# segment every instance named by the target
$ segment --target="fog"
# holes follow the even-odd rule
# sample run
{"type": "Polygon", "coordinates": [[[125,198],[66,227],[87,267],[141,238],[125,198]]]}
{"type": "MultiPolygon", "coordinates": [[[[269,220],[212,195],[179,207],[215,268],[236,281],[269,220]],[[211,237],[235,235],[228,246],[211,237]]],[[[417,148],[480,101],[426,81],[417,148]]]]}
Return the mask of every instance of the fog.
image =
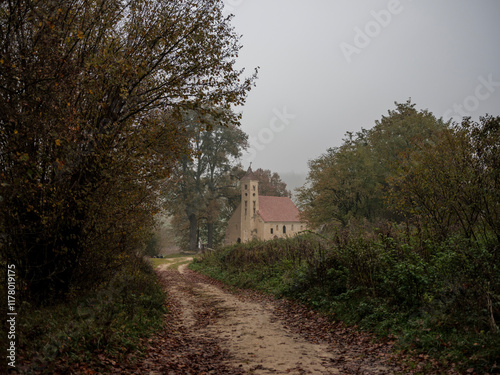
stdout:
{"type": "Polygon", "coordinates": [[[241,160],[245,169],[252,161],[252,168],[265,168],[280,173],[292,189],[301,183],[308,169],[307,161],[319,156],[330,147],[340,145],[346,132],[374,127],[376,121],[395,108],[394,102],[406,102],[409,98],[420,109],[428,109],[438,118],[459,120],[466,115],[476,119],[485,114],[500,115],[500,1],[486,0],[467,1],[461,0],[421,1],[401,0],[378,1],[324,0],[225,0],[227,13],[234,13],[233,25],[243,45],[237,64],[249,75],[259,66],[259,77],[244,106],[237,109],[243,113],[242,128],[250,136],[250,147],[241,160]]]}

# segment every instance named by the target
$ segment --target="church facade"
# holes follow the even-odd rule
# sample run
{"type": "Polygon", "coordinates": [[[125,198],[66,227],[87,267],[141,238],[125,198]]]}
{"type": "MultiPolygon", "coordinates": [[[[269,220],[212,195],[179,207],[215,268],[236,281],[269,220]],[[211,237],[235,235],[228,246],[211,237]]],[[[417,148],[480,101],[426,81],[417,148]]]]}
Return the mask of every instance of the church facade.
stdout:
{"type": "Polygon", "coordinates": [[[268,240],[276,238],[293,236],[307,228],[306,223],[300,221],[299,211],[291,199],[287,197],[259,196],[258,189],[258,179],[249,167],[246,175],[241,180],[241,202],[229,220],[225,235],[225,243],[226,245],[238,242],[246,242],[253,239],[268,240]]]}

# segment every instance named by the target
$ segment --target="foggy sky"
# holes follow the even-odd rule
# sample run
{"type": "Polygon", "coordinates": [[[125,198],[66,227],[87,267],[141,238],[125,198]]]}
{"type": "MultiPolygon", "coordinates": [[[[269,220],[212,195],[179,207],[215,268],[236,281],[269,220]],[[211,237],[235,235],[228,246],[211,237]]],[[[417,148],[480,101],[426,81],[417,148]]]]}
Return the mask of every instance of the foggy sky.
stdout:
{"type": "Polygon", "coordinates": [[[227,11],[235,15],[232,23],[243,45],[237,64],[250,75],[255,67],[260,66],[259,77],[244,106],[237,109],[243,113],[242,128],[250,137],[250,149],[241,160],[245,169],[252,160],[252,168],[270,169],[283,175],[306,174],[308,160],[316,158],[330,147],[341,145],[345,132],[371,128],[389,110],[395,109],[394,102],[406,102],[410,97],[418,109],[428,109],[437,117],[460,119],[464,114],[477,118],[485,114],[500,115],[500,0],[368,0],[225,0],[227,11]]]}

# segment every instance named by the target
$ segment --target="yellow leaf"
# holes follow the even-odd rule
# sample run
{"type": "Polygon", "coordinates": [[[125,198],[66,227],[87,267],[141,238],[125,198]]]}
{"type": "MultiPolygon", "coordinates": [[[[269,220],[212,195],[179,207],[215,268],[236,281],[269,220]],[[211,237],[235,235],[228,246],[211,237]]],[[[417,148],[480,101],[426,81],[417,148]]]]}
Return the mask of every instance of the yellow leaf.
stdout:
{"type": "Polygon", "coordinates": [[[61,146],[60,140],[58,138],[55,142],[57,146],[61,146]]]}

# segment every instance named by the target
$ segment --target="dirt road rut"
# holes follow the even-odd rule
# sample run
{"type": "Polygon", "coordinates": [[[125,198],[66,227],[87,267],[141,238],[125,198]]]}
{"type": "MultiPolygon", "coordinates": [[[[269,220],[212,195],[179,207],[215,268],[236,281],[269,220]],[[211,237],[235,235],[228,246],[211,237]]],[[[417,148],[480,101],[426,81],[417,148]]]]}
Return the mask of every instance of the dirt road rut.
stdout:
{"type": "Polygon", "coordinates": [[[333,324],[318,314],[285,301],[276,301],[269,297],[250,292],[232,293],[220,283],[189,270],[186,263],[176,268],[169,268],[165,265],[159,267],[158,272],[168,293],[171,315],[166,318],[170,325],[162,335],[150,341],[150,353],[141,365],[141,370],[151,374],[339,374],[392,374],[400,371],[390,363],[390,345],[372,343],[370,338],[344,327],[339,323],[333,324]]]}

